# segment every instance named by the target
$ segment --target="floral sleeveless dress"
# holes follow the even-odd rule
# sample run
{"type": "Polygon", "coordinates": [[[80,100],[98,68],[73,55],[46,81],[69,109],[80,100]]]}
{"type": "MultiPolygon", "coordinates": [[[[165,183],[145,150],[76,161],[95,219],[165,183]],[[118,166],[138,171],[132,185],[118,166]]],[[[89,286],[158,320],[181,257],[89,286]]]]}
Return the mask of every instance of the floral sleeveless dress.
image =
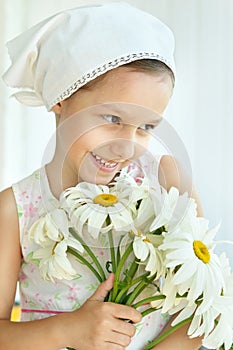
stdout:
{"type": "MultiPolygon", "coordinates": [[[[77,272],[77,277],[71,281],[65,280],[46,281],[42,279],[37,266],[32,260],[32,255],[37,246],[34,242],[30,241],[28,236],[28,232],[33,223],[47,212],[58,207],[59,203],[57,199],[51,193],[45,167],[42,167],[31,175],[12,186],[17,205],[20,229],[20,239],[23,259],[19,276],[19,286],[21,310],[21,321],[27,321],[39,319],[55,315],[60,313],[73,311],[81,306],[94,292],[98,285],[98,281],[86,266],[73,259],[72,264],[75,268],[77,272]]],[[[150,341],[156,338],[167,322],[167,316],[162,315],[158,310],[143,318],[141,322],[136,325],[136,333],[126,350],[141,350],[150,341]]],[[[108,258],[108,249],[100,248],[95,248],[95,253],[99,260],[104,266],[108,258]]]]}

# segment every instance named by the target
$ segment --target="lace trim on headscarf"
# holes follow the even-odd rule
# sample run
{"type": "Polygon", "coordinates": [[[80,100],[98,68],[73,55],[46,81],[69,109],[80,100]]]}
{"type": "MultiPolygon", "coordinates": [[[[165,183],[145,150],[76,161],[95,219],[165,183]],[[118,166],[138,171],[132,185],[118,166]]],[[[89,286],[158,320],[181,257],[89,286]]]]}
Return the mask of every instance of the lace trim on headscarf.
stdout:
{"type": "Polygon", "coordinates": [[[149,53],[150,52],[143,52],[139,53],[129,54],[128,55],[118,58],[97,68],[86,74],[76,81],[64,91],[53,101],[49,107],[49,109],[61,101],[69,97],[74,93],[80,88],[89,82],[101,75],[113,69],[125,64],[135,61],[139,59],[145,59],[147,58],[156,59],[164,63],[169,67],[171,67],[171,63],[166,60],[165,58],[160,55],[153,52],[149,53]]]}

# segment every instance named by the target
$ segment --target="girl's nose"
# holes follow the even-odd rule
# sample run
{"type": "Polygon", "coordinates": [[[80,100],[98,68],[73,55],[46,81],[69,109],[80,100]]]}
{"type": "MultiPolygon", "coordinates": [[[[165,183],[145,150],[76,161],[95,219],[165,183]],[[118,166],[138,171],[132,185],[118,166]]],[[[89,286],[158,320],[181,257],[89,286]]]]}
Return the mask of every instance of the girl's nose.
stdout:
{"type": "Polygon", "coordinates": [[[133,141],[128,140],[121,138],[120,138],[116,140],[111,145],[111,153],[113,154],[113,158],[116,160],[124,159],[123,160],[131,159],[134,157],[135,151],[135,145],[133,141]]]}
{"type": "Polygon", "coordinates": [[[135,126],[129,125],[124,125],[124,126],[118,136],[111,144],[111,151],[114,156],[114,158],[127,160],[128,159],[134,158],[136,151],[137,147],[136,132],[137,128],[135,126]]]}

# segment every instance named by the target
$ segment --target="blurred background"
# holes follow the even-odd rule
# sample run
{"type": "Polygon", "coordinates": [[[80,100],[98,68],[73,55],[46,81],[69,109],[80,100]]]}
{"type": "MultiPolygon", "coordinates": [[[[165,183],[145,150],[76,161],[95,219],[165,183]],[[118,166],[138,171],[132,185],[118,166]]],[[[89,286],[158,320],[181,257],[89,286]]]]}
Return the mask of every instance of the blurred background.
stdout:
{"type": "MultiPolygon", "coordinates": [[[[153,14],[163,21],[173,30],[176,41],[176,50],[177,80],[174,94],[169,107],[166,112],[166,118],[175,129],[184,143],[191,161],[194,181],[203,205],[205,215],[210,221],[212,227],[221,222],[221,227],[217,238],[233,240],[233,159],[232,155],[233,141],[233,0],[127,0],[125,1],[153,14]]],[[[12,91],[0,80],[0,104],[1,108],[0,125],[0,190],[8,186],[29,174],[35,169],[40,167],[44,149],[55,128],[53,113],[48,113],[44,107],[34,108],[25,107],[9,97],[12,91]]],[[[10,64],[5,43],[34,24],[51,15],[61,10],[81,5],[111,2],[107,0],[90,1],[92,0],[0,0],[0,70],[1,76],[10,64]]],[[[233,247],[229,245],[220,245],[218,251],[225,250],[233,263],[233,247]]]]}

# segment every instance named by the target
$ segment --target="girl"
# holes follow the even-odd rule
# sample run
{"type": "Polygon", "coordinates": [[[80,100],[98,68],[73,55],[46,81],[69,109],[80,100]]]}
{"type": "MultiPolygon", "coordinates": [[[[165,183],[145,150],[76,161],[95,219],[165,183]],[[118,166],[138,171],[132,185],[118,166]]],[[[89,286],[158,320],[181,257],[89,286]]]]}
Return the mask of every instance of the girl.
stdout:
{"type": "MultiPolygon", "coordinates": [[[[26,90],[15,93],[15,97],[21,102],[33,106],[44,105],[55,113],[57,122],[56,147],[52,160],[30,176],[2,192],[0,199],[0,347],[7,350],[36,349],[50,350],[68,347],[79,349],[123,349],[140,350],[160,333],[166,322],[157,311],[150,318],[141,319],[141,314],[131,307],[102,301],[113,286],[114,276],[110,274],[107,280],[98,286],[94,293],[87,288],[94,283],[93,277],[88,275],[80,264],[76,265],[81,278],[70,281],[57,280],[55,284],[42,279],[36,266],[29,257],[37,246],[28,239],[28,231],[34,222],[57,205],[59,196],[63,190],[84,181],[107,185],[120,170],[139,157],[148,145],[149,139],[148,131],[156,127],[169,101],[173,88],[175,72],[173,57],[174,46],[172,33],[165,25],[152,16],[122,2],[74,9],[60,13],[38,24],[8,44],[12,65],[4,77],[8,85],[26,90]],[[18,279],[20,284],[22,315],[22,322],[14,323],[9,320],[15,295],[16,284],[18,279]],[[141,332],[136,332],[135,325],[141,323],[141,332]]],[[[186,334],[187,329],[182,328],[159,344],[156,350],[173,349],[175,341],[176,349],[199,349],[200,340],[189,340],[186,334]]],[[[160,163],[159,177],[163,185],[170,189],[171,185],[178,187],[180,179],[175,162],[170,157],[163,157],[160,163]]]]}

